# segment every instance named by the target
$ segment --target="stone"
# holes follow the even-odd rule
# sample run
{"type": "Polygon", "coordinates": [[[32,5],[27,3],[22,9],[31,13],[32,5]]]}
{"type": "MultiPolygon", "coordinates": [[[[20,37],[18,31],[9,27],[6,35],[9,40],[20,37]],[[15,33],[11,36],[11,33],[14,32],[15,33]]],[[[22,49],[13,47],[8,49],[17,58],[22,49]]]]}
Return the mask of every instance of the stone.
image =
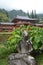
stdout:
{"type": "Polygon", "coordinates": [[[28,40],[28,35],[26,31],[24,31],[23,34],[23,40],[19,42],[21,43],[18,44],[17,51],[18,49],[18,53],[14,53],[10,55],[9,54],[8,61],[8,65],[37,65],[36,60],[35,62],[35,58],[30,55],[31,51],[33,50],[31,42],[28,40]]]}
{"type": "Polygon", "coordinates": [[[35,58],[30,55],[17,53],[15,54],[13,54],[9,55],[9,58],[8,65],[37,65],[36,60],[35,62],[35,58]]]}

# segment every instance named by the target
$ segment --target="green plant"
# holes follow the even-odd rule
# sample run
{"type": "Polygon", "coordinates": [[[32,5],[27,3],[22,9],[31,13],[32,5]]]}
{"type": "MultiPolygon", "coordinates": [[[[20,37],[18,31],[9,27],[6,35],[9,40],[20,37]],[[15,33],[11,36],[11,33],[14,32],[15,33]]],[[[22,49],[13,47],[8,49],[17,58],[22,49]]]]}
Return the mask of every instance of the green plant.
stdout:
{"type": "Polygon", "coordinates": [[[32,44],[34,49],[37,50],[43,45],[43,28],[36,27],[32,26],[31,28],[31,26],[27,28],[31,29],[28,31],[28,33],[33,44],[32,44]]]}
{"type": "Polygon", "coordinates": [[[7,46],[9,48],[13,48],[13,50],[17,50],[16,49],[21,39],[22,40],[23,39],[22,34],[22,33],[25,29],[28,33],[29,38],[32,42],[33,48],[35,50],[39,50],[39,49],[43,44],[43,28],[41,28],[33,26],[27,26],[27,27],[23,25],[24,26],[21,26],[13,31],[12,34],[12,35],[7,41],[6,47],[7,46]]]}
{"type": "Polygon", "coordinates": [[[22,33],[21,28],[19,28],[15,29],[12,33],[12,36],[8,38],[6,46],[7,46],[7,48],[11,49],[13,51],[16,49],[18,44],[21,39],[22,41],[22,33]]]}

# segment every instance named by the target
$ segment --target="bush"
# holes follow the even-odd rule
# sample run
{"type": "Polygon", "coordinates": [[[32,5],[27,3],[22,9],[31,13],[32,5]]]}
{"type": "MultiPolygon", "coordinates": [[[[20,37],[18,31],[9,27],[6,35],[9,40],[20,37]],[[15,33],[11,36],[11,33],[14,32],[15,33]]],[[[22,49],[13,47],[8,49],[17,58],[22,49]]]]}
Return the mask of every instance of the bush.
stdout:
{"type": "Polygon", "coordinates": [[[20,26],[22,27],[15,29],[12,33],[12,34],[7,40],[6,44],[4,44],[1,46],[0,47],[0,56],[3,57],[10,54],[11,53],[16,52],[17,51],[17,47],[19,43],[23,38],[22,35],[22,33],[25,29],[28,33],[28,40],[29,38],[32,42],[33,49],[37,51],[37,50],[41,49],[40,48],[43,44],[43,28],[36,27],[32,26],[26,26],[28,27],[24,26],[20,26]]]}
{"type": "Polygon", "coordinates": [[[10,54],[14,52],[14,46],[10,47],[10,45],[7,49],[6,45],[2,44],[0,44],[0,58],[4,58],[8,56],[10,54]]]}
{"type": "Polygon", "coordinates": [[[17,46],[21,39],[22,40],[23,39],[22,34],[22,33],[25,29],[28,33],[28,37],[29,35],[28,40],[29,38],[32,42],[33,48],[35,50],[39,50],[39,49],[43,44],[43,28],[41,28],[33,26],[26,26],[28,27],[24,26],[20,26],[22,27],[16,29],[12,32],[12,36],[8,38],[10,39],[7,40],[7,44],[6,44],[9,48],[9,46],[12,47],[14,46],[15,51],[16,50],[17,46]]]}

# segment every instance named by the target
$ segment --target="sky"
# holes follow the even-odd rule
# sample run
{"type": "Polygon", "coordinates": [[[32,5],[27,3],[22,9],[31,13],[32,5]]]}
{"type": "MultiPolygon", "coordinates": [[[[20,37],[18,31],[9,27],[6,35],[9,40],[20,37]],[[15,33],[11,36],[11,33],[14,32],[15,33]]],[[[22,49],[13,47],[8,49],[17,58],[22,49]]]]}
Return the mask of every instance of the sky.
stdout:
{"type": "Polygon", "coordinates": [[[17,9],[18,11],[20,9],[26,12],[28,11],[31,12],[32,10],[36,10],[36,13],[43,13],[43,0],[0,0],[0,8],[3,8],[7,10],[17,9]]]}

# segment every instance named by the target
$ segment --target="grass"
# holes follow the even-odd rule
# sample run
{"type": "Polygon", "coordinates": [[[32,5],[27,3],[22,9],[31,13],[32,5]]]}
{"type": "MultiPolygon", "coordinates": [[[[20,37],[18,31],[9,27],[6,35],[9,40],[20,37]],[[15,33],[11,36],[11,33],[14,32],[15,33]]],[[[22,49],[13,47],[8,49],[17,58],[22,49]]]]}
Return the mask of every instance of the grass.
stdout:
{"type": "Polygon", "coordinates": [[[0,32],[0,34],[12,34],[12,32],[0,32]]]}
{"type": "Polygon", "coordinates": [[[5,59],[0,59],[0,65],[8,65],[8,58],[3,58],[5,59]]]}
{"type": "Polygon", "coordinates": [[[38,64],[39,65],[43,65],[43,54],[40,54],[35,57],[38,64]]]}
{"type": "Polygon", "coordinates": [[[5,45],[0,43],[0,65],[8,65],[8,55],[4,52],[6,52],[6,48],[5,45]]]}

